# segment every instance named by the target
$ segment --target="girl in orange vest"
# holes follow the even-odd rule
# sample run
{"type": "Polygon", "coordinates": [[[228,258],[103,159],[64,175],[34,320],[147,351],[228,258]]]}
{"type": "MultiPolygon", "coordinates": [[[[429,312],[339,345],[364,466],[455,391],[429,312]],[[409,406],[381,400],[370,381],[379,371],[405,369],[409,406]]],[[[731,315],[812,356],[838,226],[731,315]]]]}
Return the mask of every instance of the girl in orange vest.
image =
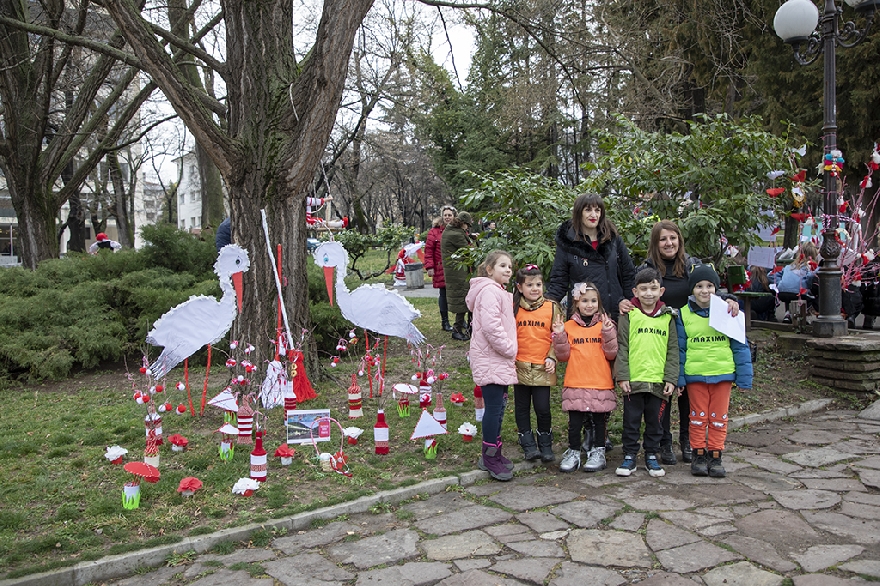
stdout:
{"type": "Polygon", "coordinates": [[[588,282],[574,284],[572,295],[575,305],[571,319],[566,323],[560,318],[553,322],[553,345],[558,359],[568,363],[563,383],[562,398],[562,408],[569,413],[569,447],[564,454],[560,467],[561,472],[572,472],[581,467],[581,449],[586,453],[587,459],[583,466],[585,473],[606,469],[605,449],[606,416],[617,406],[611,364],[616,357],[618,348],[616,325],[604,311],[598,289],[594,284],[588,282]],[[584,431],[584,439],[581,443],[581,427],[584,431]]]}
{"type": "Polygon", "coordinates": [[[532,263],[516,271],[516,290],[513,298],[517,329],[518,352],[516,358],[516,368],[518,383],[514,387],[515,418],[519,434],[519,441],[526,460],[553,461],[550,401],[550,387],[556,384],[556,357],[551,343],[552,325],[555,319],[562,320],[562,311],[557,303],[543,299],[544,286],[541,269],[532,263]],[[532,404],[537,418],[537,439],[532,431],[531,420],[532,404]]]}

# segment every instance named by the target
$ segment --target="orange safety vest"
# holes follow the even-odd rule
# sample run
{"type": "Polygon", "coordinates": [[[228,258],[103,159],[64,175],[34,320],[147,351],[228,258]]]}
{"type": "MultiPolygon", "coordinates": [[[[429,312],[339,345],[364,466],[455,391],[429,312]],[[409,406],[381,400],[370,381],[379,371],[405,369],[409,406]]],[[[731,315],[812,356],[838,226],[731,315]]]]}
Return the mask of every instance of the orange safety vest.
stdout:
{"type": "Polygon", "coordinates": [[[553,305],[552,301],[545,301],[541,307],[532,311],[519,307],[516,316],[518,351],[516,357],[517,361],[526,362],[534,364],[544,364],[550,350],[552,331],[553,305]]]}
{"type": "Polygon", "coordinates": [[[591,327],[584,327],[571,320],[565,322],[565,329],[571,349],[563,385],[568,388],[575,388],[605,390],[610,390],[614,388],[610,363],[605,357],[603,349],[602,330],[602,324],[601,320],[591,327]]]}

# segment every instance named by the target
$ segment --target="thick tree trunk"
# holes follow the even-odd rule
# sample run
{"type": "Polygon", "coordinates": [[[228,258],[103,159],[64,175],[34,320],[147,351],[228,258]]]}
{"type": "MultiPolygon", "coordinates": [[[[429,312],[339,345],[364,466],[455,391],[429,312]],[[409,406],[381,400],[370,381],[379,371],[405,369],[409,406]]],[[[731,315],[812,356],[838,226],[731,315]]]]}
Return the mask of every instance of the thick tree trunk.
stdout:
{"type": "Polygon", "coordinates": [[[134,227],[128,215],[128,198],[133,196],[126,191],[125,184],[121,169],[119,165],[118,157],[115,151],[107,154],[106,159],[109,170],[110,177],[114,193],[114,199],[115,217],[117,226],[118,240],[123,247],[131,248],[133,245],[134,227]]]}
{"type": "Polygon", "coordinates": [[[195,150],[199,172],[202,202],[201,215],[201,227],[215,230],[226,217],[226,211],[224,207],[223,184],[222,178],[216,166],[205,151],[196,143],[195,150]]]}
{"type": "Polygon", "coordinates": [[[56,232],[56,220],[55,213],[38,204],[45,203],[47,197],[37,198],[28,193],[23,196],[19,191],[19,186],[25,185],[24,191],[28,189],[28,182],[26,178],[19,181],[12,180],[7,182],[13,204],[18,217],[19,239],[22,265],[34,270],[41,261],[58,257],[59,253],[56,232]]]}
{"type": "Polygon", "coordinates": [[[66,224],[70,235],[67,244],[67,250],[70,252],[85,252],[85,212],[81,205],[80,192],[76,189],[68,199],[69,211],[66,224]]]}
{"type": "Polygon", "coordinates": [[[267,211],[270,242],[282,244],[284,276],[290,281],[283,293],[294,337],[309,325],[307,296],[305,198],[332,129],[340,101],[355,34],[373,0],[325,0],[315,42],[304,63],[296,64],[292,50],[293,28],[293,8],[291,0],[268,0],[261,2],[222,0],[227,44],[226,74],[228,111],[226,128],[216,124],[196,89],[173,63],[129,0],[109,0],[105,6],[150,74],[221,173],[229,190],[233,240],[250,251],[251,265],[244,279],[243,312],[236,321],[234,336],[255,346],[259,355],[251,359],[258,364],[269,354],[277,320],[275,282],[261,222],[260,209],[267,211]]]}

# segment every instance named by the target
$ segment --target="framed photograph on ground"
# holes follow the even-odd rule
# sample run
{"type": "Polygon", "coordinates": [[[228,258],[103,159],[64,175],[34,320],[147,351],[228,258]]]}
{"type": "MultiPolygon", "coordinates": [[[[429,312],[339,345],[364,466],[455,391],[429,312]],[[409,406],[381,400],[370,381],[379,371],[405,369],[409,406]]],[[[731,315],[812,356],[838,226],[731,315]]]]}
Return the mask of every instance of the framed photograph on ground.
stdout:
{"type": "Polygon", "coordinates": [[[314,441],[330,441],[330,409],[316,409],[314,410],[295,410],[289,411],[286,423],[287,429],[287,444],[302,444],[314,441]]]}

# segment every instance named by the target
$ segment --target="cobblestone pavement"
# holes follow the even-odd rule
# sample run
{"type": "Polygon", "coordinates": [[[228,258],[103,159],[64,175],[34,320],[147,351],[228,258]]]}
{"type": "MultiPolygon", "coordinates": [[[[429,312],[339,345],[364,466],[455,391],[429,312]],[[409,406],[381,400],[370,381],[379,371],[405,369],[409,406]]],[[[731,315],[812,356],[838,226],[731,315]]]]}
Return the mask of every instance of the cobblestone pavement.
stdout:
{"type": "Polygon", "coordinates": [[[610,586],[639,583],[644,586],[777,586],[829,586],[867,584],[880,579],[880,401],[864,411],[829,411],[752,426],[730,433],[724,461],[729,476],[723,479],[692,477],[686,464],[667,466],[665,478],[650,478],[642,466],[629,478],[616,477],[613,470],[623,457],[618,446],[609,455],[609,469],[599,473],[560,474],[556,465],[520,471],[510,483],[478,481],[373,513],[352,514],[307,531],[292,531],[264,548],[239,549],[224,555],[205,553],[186,566],[168,567],[108,583],[113,586],[150,585],[233,586],[501,585],[610,586]]]}

